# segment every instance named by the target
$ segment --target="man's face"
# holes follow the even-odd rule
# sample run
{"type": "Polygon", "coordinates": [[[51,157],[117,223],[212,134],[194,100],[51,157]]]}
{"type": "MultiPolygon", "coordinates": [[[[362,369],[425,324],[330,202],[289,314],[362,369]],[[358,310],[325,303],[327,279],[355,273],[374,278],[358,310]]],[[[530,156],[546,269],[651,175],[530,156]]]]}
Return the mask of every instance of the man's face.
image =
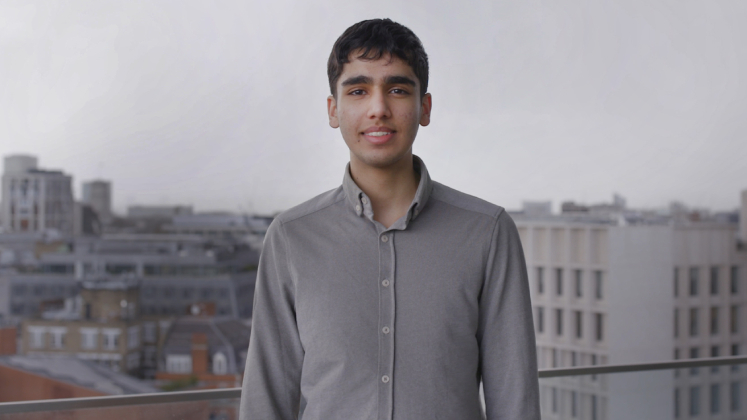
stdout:
{"type": "MultiPolygon", "coordinates": [[[[343,137],[351,152],[351,165],[360,164],[381,169],[393,166],[405,158],[411,157],[413,144],[419,125],[426,126],[430,123],[431,97],[429,93],[420,99],[420,83],[410,66],[399,58],[386,55],[377,60],[363,60],[356,58],[345,64],[337,83],[337,97],[329,96],[328,101],[328,111],[330,127],[339,128],[343,137]]],[[[355,50],[350,57],[356,57],[361,53],[355,50]]]]}

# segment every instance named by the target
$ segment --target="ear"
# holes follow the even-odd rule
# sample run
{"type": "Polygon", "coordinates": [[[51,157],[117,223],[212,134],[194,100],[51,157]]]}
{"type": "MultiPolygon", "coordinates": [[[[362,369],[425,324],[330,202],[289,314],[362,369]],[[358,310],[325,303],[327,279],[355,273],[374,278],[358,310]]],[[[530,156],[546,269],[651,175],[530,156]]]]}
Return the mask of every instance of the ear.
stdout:
{"type": "Polygon", "coordinates": [[[429,125],[430,121],[430,117],[432,106],[432,98],[430,93],[426,93],[421,100],[421,108],[420,125],[425,126],[429,125]]]}
{"type": "Polygon", "coordinates": [[[329,121],[329,125],[333,128],[339,128],[339,121],[337,111],[337,105],[334,96],[330,95],[327,99],[327,106],[329,121]]]}

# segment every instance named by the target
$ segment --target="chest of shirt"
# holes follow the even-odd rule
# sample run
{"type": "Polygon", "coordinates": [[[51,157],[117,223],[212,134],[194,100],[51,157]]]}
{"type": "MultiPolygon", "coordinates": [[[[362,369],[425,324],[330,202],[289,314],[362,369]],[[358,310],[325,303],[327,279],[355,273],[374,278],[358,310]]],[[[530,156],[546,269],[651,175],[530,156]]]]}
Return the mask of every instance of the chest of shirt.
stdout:
{"type": "Polygon", "coordinates": [[[355,347],[367,342],[373,346],[381,329],[382,311],[391,312],[394,320],[391,333],[419,345],[441,345],[445,341],[475,335],[478,326],[479,300],[484,278],[486,249],[490,232],[486,223],[461,223],[458,229],[430,220],[427,212],[405,230],[378,232],[373,224],[363,219],[347,219],[344,214],[331,226],[314,225],[290,231],[289,238],[291,272],[294,276],[296,316],[300,336],[308,350],[323,342],[323,347],[345,351],[345,342],[355,343],[355,347]]]}

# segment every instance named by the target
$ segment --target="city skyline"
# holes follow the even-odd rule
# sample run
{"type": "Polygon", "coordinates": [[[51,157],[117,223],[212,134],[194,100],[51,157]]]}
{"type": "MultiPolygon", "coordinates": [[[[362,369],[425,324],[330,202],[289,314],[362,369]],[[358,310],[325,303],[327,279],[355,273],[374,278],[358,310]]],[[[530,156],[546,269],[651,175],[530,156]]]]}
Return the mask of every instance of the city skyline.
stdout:
{"type": "MultiPolygon", "coordinates": [[[[373,16],[363,2],[243,4],[227,2],[218,7],[196,4],[174,7],[164,3],[90,4],[75,2],[63,6],[28,3],[0,6],[0,78],[12,81],[0,99],[0,155],[26,153],[38,156],[42,168],[61,169],[73,175],[76,198],[81,196],[81,182],[99,178],[113,182],[114,209],[121,213],[130,204],[193,204],[196,209],[270,213],[285,209],[339,185],[348,153],[338,132],[328,128],[324,105],[328,90],[324,64],[334,39],[350,23],[373,16]]],[[[747,30],[739,24],[747,15],[747,8],[739,2],[722,1],[705,4],[625,2],[586,4],[579,1],[557,6],[534,2],[515,5],[474,2],[465,6],[384,2],[382,10],[392,10],[388,17],[411,27],[421,38],[430,57],[434,112],[432,125],[421,130],[413,151],[423,158],[435,180],[510,209],[519,208],[523,200],[551,200],[555,210],[565,199],[589,204],[609,200],[614,192],[626,197],[631,208],[662,208],[675,199],[694,207],[727,210],[738,208],[738,192],[746,188],[747,125],[740,116],[747,112],[747,81],[742,75],[747,56],[739,41],[747,38],[747,30]]]]}

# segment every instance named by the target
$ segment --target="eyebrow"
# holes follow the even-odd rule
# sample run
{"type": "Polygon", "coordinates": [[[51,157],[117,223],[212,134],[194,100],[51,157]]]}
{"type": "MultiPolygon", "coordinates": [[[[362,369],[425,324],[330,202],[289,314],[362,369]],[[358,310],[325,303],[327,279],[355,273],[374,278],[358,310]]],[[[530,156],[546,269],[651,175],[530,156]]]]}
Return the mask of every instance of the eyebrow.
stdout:
{"type": "Polygon", "coordinates": [[[359,75],[360,76],[355,76],[347,79],[342,82],[342,86],[346,86],[362,84],[371,84],[373,83],[373,79],[367,76],[359,75]]]}
{"type": "Polygon", "coordinates": [[[385,84],[391,85],[394,84],[400,84],[409,85],[414,87],[416,86],[416,82],[412,79],[408,77],[404,76],[389,76],[385,78],[385,84]]]}
{"type": "MultiPolygon", "coordinates": [[[[412,79],[408,77],[404,76],[398,76],[387,76],[384,81],[386,85],[399,84],[414,86],[416,86],[416,82],[412,79]]],[[[342,86],[346,86],[362,84],[373,84],[373,78],[366,76],[360,75],[358,76],[354,76],[347,79],[342,82],[342,86]]]]}

